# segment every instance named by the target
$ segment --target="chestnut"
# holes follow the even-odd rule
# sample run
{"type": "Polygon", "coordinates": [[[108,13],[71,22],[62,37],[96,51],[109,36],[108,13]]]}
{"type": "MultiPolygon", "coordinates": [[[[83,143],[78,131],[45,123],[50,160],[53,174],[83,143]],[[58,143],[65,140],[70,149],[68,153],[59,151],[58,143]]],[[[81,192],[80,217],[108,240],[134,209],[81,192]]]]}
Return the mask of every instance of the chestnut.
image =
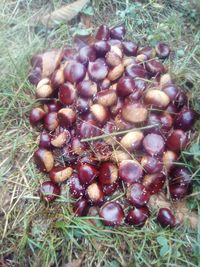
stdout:
{"type": "Polygon", "coordinates": [[[114,81],[121,77],[124,71],[124,67],[123,64],[120,64],[116,66],[109,71],[108,74],[107,78],[111,81],[114,81]]]}
{"type": "Polygon", "coordinates": [[[76,108],[79,113],[86,113],[89,109],[92,104],[92,100],[90,99],[79,97],[78,97],[76,101],[76,108]]]}
{"type": "Polygon", "coordinates": [[[127,77],[123,77],[118,81],[117,88],[117,94],[120,96],[125,97],[132,93],[135,86],[135,82],[134,82],[133,78],[127,77]]]}
{"type": "Polygon", "coordinates": [[[166,171],[170,171],[174,165],[175,161],[177,160],[178,156],[178,155],[173,151],[168,150],[164,152],[163,155],[162,159],[164,168],[166,171]]]}
{"type": "Polygon", "coordinates": [[[71,133],[67,130],[63,130],[65,131],[60,132],[52,137],[51,140],[51,144],[53,147],[60,148],[66,143],[68,143],[71,137],[70,134],[71,133]]]}
{"type": "Polygon", "coordinates": [[[36,164],[40,171],[44,172],[48,172],[53,168],[54,160],[52,152],[51,152],[48,150],[43,148],[39,148],[39,149],[35,151],[34,155],[34,159],[36,164]]]}
{"type": "Polygon", "coordinates": [[[164,43],[160,42],[156,45],[155,49],[156,53],[159,58],[164,59],[168,57],[170,53],[170,49],[168,45],[164,43]]]}
{"type": "Polygon", "coordinates": [[[73,83],[77,83],[83,80],[85,76],[86,72],[86,70],[83,64],[79,63],[75,61],[72,61],[68,62],[64,69],[64,74],[65,80],[71,82],[73,85],[73,83]]]}
{"type": "Polygon", "coordinates": [[[99,123],[104,124],[108,118],[108,113],[105,107],[99,104],[93,104],[90,108],[90,110],[94,117],[99,123]]]}
{"type": "Polygon", "coordinates": [[[166,176],[162,173],[156,173],[152,174],[148,174],[144,176],[142,184],[144,185],[150,194],[155,194],[159,192],[163,187],[166,179],[166,176]]]}
{"type": "Polygon", "coordinates": [[[64,109],[60,109],[58,113],[58,117],[59,125],[62,127],[70,127],[75,123],[76,119],[76,113],[70,108],[62,108],[64,109]]]}
{"type": "Polygon", "coordinates": [[[115,226],[120,225],[123,223],[124,217],[124,212],[121,205],[119,203],[112,201],[114,202],[108,202],[103,205],[100,209],[99,214],[102,219],[103,219],[103,223],[108,226],[115,226]]]}
{"type": "Polygon", "coordinates": [[[188,139],[186,133],[180,129],[175,129],[177,130],[172,131],[170,135],[168,137],[166,143],[168,149],[173,151],[178,152],[182,150],[186,147],[188,139]]]}
{"type": "Polygon", "coordinates": [[[143,140],[143,146],[146,152],[152,156],[154,156],[162,154],[164,150],[165,146],[165,142],[162,136],[157,134],[152,133],[147,135],[146,135],[143,140]]]}
{"type": "Polygon", "coordinates": [[[37,85],[36,90],[36,97],[39,98],[47,98],[51,96],[53,92],[53,89],[50,83],[50,80],[47,78],[42,79],[37,85]]]}
{"type": "Polygon", "coordinates": [[[130,56],[136,56],[137,52],[138,46],[136,43],[129,41],[125,41],[121,44],[123,45],[123,50],[125,55],[130,56]]]}
{"type": "Polygon", "coordinates": [[[165,112],[161,114],[159,118],[160,119],[161,129],[161,130],[168,131],[172,128],[174,121],[173,117],[169,114],[166,112],[165,112]]]}
{"type": "Polygon", "coordinates": [[[163,167],[163,165],[160,159],[159,158],[147,155],[143,155],[142,159],[141,160],[141,165],[148,174],[160,173],[162,171],[163,167]]]}
{"type": "Polygon", "coordinates": [[[94,183],[90,184],[87,188],[86,193],[89,200],[90,201],[95,204],[103,202],[104,197],[104,193],[102,191],[100,187],[97,183],[94,183]]]}
{"type": "Polygon", "coordinates": [[[161,208],[158,213],[157,218],[158,223],[163,227],[168,227],[172,228],[176,226],[176,221],[175,217],[171,211],[170,209],[166,208],[161,208]]]}
{"type": "Polygon", "coordinates": [[[124,105],[123,104],[122,111],[122,117],[127,121],[133,123],[140,123],[145,122],[147,118],[148,112],[144,105],[143,105],[139,103],[129,103],[124,105]]]}
{"type": "Polygon", "coordinates": [[[68,182],[69,180],[69,187],[71,195],[75,198],[77,198],[82,197],[85,193],[85,186],[81,184],[77,174],[75,173],[69,178],[68,182]]]}
{"type": "Polygon", "coordinates": [[[109,162],[103,162],[100,167],[99,172],[99,180],[101,183],[102,184],[111,184],[115,183],[118,178],[118,170],[117,166],[113,163],[108,161],[109,162]]]}
{"type": "Polygon", "coordinates": [[[53,88],[57,89],[63,84],[65,79],[64,78],[64,71],[62,66],[61,68],[60,68],[55,71],[54,72],[51,77],[51,83],[53,88]]]}
{"type": "Polygon", "coordinates": [[[49,173],[49,177],[51,180],[52,181],[58,183],[63,182],[69,178],[72,174],[73,173],[73,169],[71,167],[55,166],[54,166],[49,173]]]}
{"type": "Polygon", "coordinates": [[[101,91],[107,89],[112,89],[110,88],[111,84],[111,81],[107,78],[105,78],[105,79],[99,82],[98,84],[101,91]]]}
{"type": "Polygon", "coordinates": [[[192,180],[192,176],[190,171],[185,167],[176,167],[176,169],[171,173],[171,177],[172,175],[173,179],[169,181],[171,182],[169,183],[173,184],[184,184],[188,185],[190,184],[192,180]]]}
{"type": "Polygon", "coordinates": [[[170,103],[170,99],[168,95],[162,91],[160,90],[154,89],[150,89],[152,90],[148,90],[144,96],[144,103],[147,105],[151,105],[156,108],[163,109],[165,109],[168,105],[170,103]]]}
{"type": "Polygon", "coordinates": [[[120,56],[116,53],[112,51],[108,51],[110,52],[107,52],[105,56],[106,62],[110,67],[115,67],[121,64],[122,62],[122,60],[120,56]]]}
{"type": "Polygon", "coordinates": [[[135,207],[129,210],[129,211],[126,217],[126,222],[131,225],[143,227],[145,223],[150,215],[150,211],[149,211],[148,207],[144,207],[146,206],[138,208],[135,207]]]}
{"type": "Polygon", "coordinates": [[[96,83],[89,80],[83,80],[83,81],[77,84],[77,88],[78,94],[82,97],[89,98],[94,96],[97,92],[97,85],[96,83]]]}
{"type": "Polygon", "coordinates": [[[42,78],[42,71],[40,67],[36,67],[32,69],[28,76],[28,79],[30,83],[37,86],[37,85],[40,81],[42,78]]]}
{"type": "Polygon", "coordinates": [[[40,134],[39,143],[39,147],[42,148],[46,149],[50,149],[52,148],[51,143],[51,138],[49,134],[45,131],[44,131],[40,134]]]}
{"type": "Polygon", "coordinates": [[[126,68],[126,73],[129,77],[134,78],[139,78],[137,77],[141,78],[146,79],[148,78],[148,74],[146,70],[141,66],[139,65],[135,65],[134,63],[129,65],[126,68]]]}
{"type": "Polygon", "coordinates": [[[110,106],[110,111],[112,115],[117,115],[120,111],[123,105],[123,101],[124,102],[121,98],[118,98],[116,104],[114,104],[111,108],[110,106]]]}
{"type": "Polygon", "coordinates": [[[71,143],[71,145],[72,153],[77,155],[81,155],[86,151],[87,147],[85,143],[81,142],[79,138],[77,137],[73,137],[71,143]]]}
{"type": "Polygon", "coordinates": [[[45,112],[47,113],[54,112],[58,112],[62,107],[62,103],[61,105],[60,101],[58,101],[55,99],[52,100],[47,102],[46,102],[43,107],[45,112]]]}
{"type": "Polygon", "coordinates": [[[83,199],[80,199],[76,202],[75,203],[73,207],[73,212],[74,212],[76,216],[83,216],[87,215],[88,209],[89,209],[88,202],[86,199],[82,198],[83,199]]]}
{"type": "Polygon", "coordinates": [[[86,45],[87,46],[85,46],[81,48],[80,47],[79,53],[77,58],[79,62],[85,65],[87,65],[89,61],[95,61],[96,59],[96,52],[94,48],[94,47],[86,45]]]}
{"type": "Polygon", "coordinates": [[[105,107],[109,107],[114,105],[115,103],[116,105],[117,99],[117,95],[115,90],[109,89],[105,89],[107,90],[104,90],[100,92],[98,92],[96,98],[97,96],[97,100],[98,104],[100,104],[105,107]]]}
{"type": "Polygon", "coordinates": [[[179,90],[179,92],[176,97],[175,101],[175,105],[176,105],[178,109],[180,109],[185,105],[186,105],[188,100],[187,96],[185,92],[179,90]]]}
{"type": "Polygon", "coordinates": [[[88,69],[88,73],[90,78],[94,81],[100,81],[106,78],[106,77],[108,73],[108,68],[105,63],[101,60],[97,60],[93,62],[89,62],[88,69]]]}
{"type": "Polygon", "coordinates": [[[140,131],[132,131],[134,132],[130,132],[124,135],[121,140],[120,143],[122,146],[124,148],[131,152],[132,152],[140,147],[142,143],[142,141],[144,137],[143,133],[140,131]]]}
{"type": "Polygon", "coordinates": [[[31,111],[30,115],[29,116],[29,120],[32,126],[34,126],[38,124],[38,123],[42,121],[45,115],[45,113],[43,109],[38,107],[37,108],[33,108],[31,111]]]}
{"type": "Polygon", "coordinates": [[[151,47],[147,46],[148,47],[144,47],[138,50],[137,54],[140,55],[142,54],[146,56],[148,60],[149,59],[154,58],[156,53],[155,54],[155,49],[151,47]]]}
{"type": "Polygon", "coordinates": [[[49,131],[54,131],[58,126],[58,121],[57,112],[51,112],[47,114],[46,115],[44,119],[44,125],[45,129],[47,129],[49,131]]]}
{"type": "Polygon", "coordinates": [[[141,165],[136,161],[134,160],[124,160],[119,163],[119,177],[125,182],[129,184],[135,183],[136,182],[141,181],[143,172],[141,165]]]}
{"type": "Polygon", "coordinates": [[[78,169],[78,176],[81,183],[81,184],[86,185],[91,184],[97,177],[99,172],[98,171],[95,167],[89,164],[83,164],[85,165],[81,165],[78,169]]]}
{"type": "Polygon", "coordinates": [[[113,39],[118,39],[120,40],[124,38],[126,31],[124,25],[118,25],[120,26],[113,27],[110,31],[110,37],[113,39]]]}
{"type": "Polygon", "coordinates": [[[85,121],[81,123],[79,129],[79,133],[82,138],[88,138],[101,135],[102,133],[101,129],[98,126],[96,121],[92,120],[87,120],[89,121],[85,121]]]}
{"type": "Polygon", "coordinates": [[[96,51],[97,56],[102,57],[104,57],[106,53],[110,50],[110,46],[108,42],[101,40],[103,41],[99,41],[94,44],[94,47],[96,51]]]}
{"type": "Polygon", "coordinates": [[[102,190],[104,194],[104,195],[109,196],[113,194],[118,188],[119,186],[118,182],[115,182],[111,184],[102,184],[101,187],[102,185],[102,190]]]}
{"type": "Polygon", "coordinates": [[[184,131],[190,130],[193,126],[198,116],[196,111],[190,108],[186,108],[186,107],[182,109],[182,110],[177,116],[174,123],[174,128],[179,129],[186,130],[184,131]]]}
{"type": "Polygon", "coordinates": [[[39,189],[39,192],[40,198],[46,202],[51,202],[55,200],[60,194],[61,190],[59,185],[51,181],[46,181],[42,183],[39,189]]]}
{"type": "Polygon", "coordinates": [[[111,155],[111,160],[117,163],[119,163],[123,161],[124,160],[129,160],[131,158],[130,154],[127,154],[129,153],[122,151],[124,150],[114,150],[111,155]]]}
{"type": "Polygon", "coordinates": [[[147,71],[151,73],[153,75],[161,74],[165,72],[165,68],[163,64],[160,61],[156,60],[152,60],[154,59],[147,61],[145,65],[146,65],[146,67],[147,71]]]}
{"type": "Polygon", "coordinates": [[[184,184],[176,184],[170,183],[169,186],[169,191],[171,198],[175,201],[176,201],[181,199],[187,195],[189,190],[188,185],[184,184]]]}
{"type": "Polygon", "coordinates": [[[177,95],[178,95],[179,91],[177,87],[178,86],[176,86],[172,84],[171,84],[169,85],[168,85],[163,88],[162,87],[162,91],[166,94],[167,94],[171,101],[174,101],[175,100],[177,95]]]}
{"type": "Polygon", "coordinates": [[[109,39],[110,37],[110,32],[109,28],[105,25],[101,25],[98,30],[96,34],[96,38],[97,40],[101,40],[105,41],[109,39]]]}
{"type": "Polygon", "coordinates": [[[69,105],[73,104],[74,101],[76,97],[76,92],[75,88],[72,83],[67,82],[65,83],[64,84],[60,86],[58,96],[61,103],[65,105],[69,105]]]}
{"type": "Polygon", "coordinates": [[[127,198],[130,203],[136,207],[139,208],[146,205],[148,203],[150,196],[150,195],[145,186],[139,183],[134,183],[128,187],[127,192],[127,198]]]}

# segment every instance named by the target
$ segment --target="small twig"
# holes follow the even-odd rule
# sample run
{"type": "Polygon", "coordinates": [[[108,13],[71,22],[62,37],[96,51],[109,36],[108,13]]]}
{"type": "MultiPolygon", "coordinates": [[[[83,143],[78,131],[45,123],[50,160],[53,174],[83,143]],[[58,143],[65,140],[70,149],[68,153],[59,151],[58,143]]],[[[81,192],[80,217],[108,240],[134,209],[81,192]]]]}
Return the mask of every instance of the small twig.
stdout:
{"type": "Polygon", "coordinates": [[[95,141],[101,139],[107,138],[108,137],[121,135],[131,132],[141,130],[149,129],[154,128],[160,125],[158,124],[153,124],[155,125],[151,125],[143,127],[135,128],[122,131],[114,132],[106,134],[105,134],[98,136],[82,139],[81,138],[81,142],[86,142],[95,141]]]}

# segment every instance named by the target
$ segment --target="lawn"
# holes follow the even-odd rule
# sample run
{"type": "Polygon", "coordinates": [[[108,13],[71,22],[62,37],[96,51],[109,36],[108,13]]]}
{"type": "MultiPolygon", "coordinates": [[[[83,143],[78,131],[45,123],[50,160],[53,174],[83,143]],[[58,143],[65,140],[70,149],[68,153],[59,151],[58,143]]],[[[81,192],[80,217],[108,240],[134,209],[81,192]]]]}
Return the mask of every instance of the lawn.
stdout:
{"type": "MultiPolygon", "coordinates": [[[[31,108],[37,104],[34,95],[34,87],[29,84],[27,77],[30,66],[30,59],[33,54],[52,48],[72,43],[72,36],[76,33],[90,31],[94,32],[96,27],[103,23],[112,26],[124,22],[127,29],[127,38],[143,44],[155,45],[160,40],[167,42],[172,49],[172,54],[167,63],[170,71],[177,84],[187,92],[192,106],[200,113],[200,0],[146,0],[142,1],[120,0],[93,0],[83,11],[89,18],[89,30],[84,24],[84,20],[78,16],[69,23],[58,24],[53,29],[48,29],[40,23],[40,18],[49,11],[53,10],[70,1],[52,0],[0,0],[0,63],[1,67],[0,84],[0,133],[1,137],[0,150],[0,266],[38,267],[61,266],[76,267],[81,266],[101,266],[106,267],[131,266],[135,267],[146,266],[200,266],[200,221],[197,229],[191,229],[187,222],[175,229],[171,230],[162,228],[155,223],[156,213],[152,215],[150,219],[143,228],[123,227],[112,228],[103,226],[97,218],[95,224],[91,224],[87,218],[75,218],[72,212],[72,199],[70,199],[67,185],[63,185],[63,197],[49,206],[41,202],[37,192],[38,186],[45,177],[35,168],[32,157],[37,145],[38,130],[30,126],[28,118],[31,108]]],[[[193,193],[187,197],[188,208],[197,210],[200,217],[200,121],[198,121],[191,142],[191,146],[182,152],[182,160],[194,175],[193,193]]]]}

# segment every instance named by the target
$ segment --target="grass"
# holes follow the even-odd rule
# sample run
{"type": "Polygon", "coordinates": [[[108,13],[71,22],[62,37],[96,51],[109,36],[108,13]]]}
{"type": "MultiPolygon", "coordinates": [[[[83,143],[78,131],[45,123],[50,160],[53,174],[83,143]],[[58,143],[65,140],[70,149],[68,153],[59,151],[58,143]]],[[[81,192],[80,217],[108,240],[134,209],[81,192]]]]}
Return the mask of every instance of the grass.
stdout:
{"type": "MultiPolygon", "coordinates": [[[[63,185],[63,195],[61,199],[48,207],[41,203],[37,194],[38,185],[45,177],[36,170],[32,160],[33,151],[36,147],[36,139],[39,133],[31,128],[28,121],[29,110],[37,103],[34,99],[34,89],[27,80],[30,59],[33,54],[51,47],[58,47],[71,41],[71,35],[82,27],[77,17],[68,25],[59,25],[49,32],[37,22],[37,17],[49,10],[60,6],[67,1],[17,0],[1,0],[0,5],[0,63],[1,67],[0,88],[1,147],[0,166],[0,258],[2,266],[62,266],[66,263],[83,257],[83,266],[102,266],[107,267],[130,266],[200,266],[200,224],[197,230],[192,230],[185,224],[174,230],[164,230],[154,223],[155,214],[142,229],[127,227],[111,228],[102,227],[100,220],[96,219],[96,225],[89,223],[87,218],[75,218],[71,210],[71,201],[67,186],[63,185]]],[[[200,111],[200,20],[200,6],[198,0],[194,1],[156,1],[152,0],[139,2],[118,0],[94,0],[91,4],[94,14],[91,19],[94,25],[105,23],[111,26],[123,21],[128,29],[127,36],[139,42],[154,45],[156,41],[161,40],[168,42],[173,49],[171,58],[168,62],[169,68],[178,85],[189,93],[191,105],[200,111]]],[[[196,131],[192,139],[192,146],[182,154],[183,162],[193,171],[195,182],[193,188],[194,195],[188,198],[188,205],[192,208],[199,210],[200,174],[199,166],[200,158],[200,122],[197,122],[196,131]]]]}

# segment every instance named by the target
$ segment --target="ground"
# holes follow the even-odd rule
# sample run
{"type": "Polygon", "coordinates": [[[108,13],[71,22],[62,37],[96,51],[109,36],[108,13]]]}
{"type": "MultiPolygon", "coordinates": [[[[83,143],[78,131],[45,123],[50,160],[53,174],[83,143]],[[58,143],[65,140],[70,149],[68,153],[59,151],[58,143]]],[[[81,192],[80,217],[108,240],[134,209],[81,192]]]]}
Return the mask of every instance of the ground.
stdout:
{"type": "MultiPolygon", "coordinates": [[[[102,266],[107,267],[130,266],[200,266],[200,224],[197,230],[192,230],[186,223],[174,230],[164,230],[154,222],[155,215],[141,230],[129,227],[109,228],[102,227],[98,220],[96,226],[89,223],[86,218],[75,218],[71,212],[71,200],[65,187],[65,195],[60,201],[48,206],[40,202],[37,192],[38,185],[43,179],[43,175],[36,170],[32,160],[33,152],[37,145],[36,140],[39,133],[29,125],[28,116],[31,109],[36,103],[34,96],[34,87],[28,83],[27,76],[30,64],[30,59],[33,54],[51,47],[57,47],[71,42],[73,34],[84,28],[80,23],[80,17],[76,17],[69,25],[61,24],[51,30],[47,30],[38,20],[41,16],[69,1],[53,0],[0,0],[0,61],[1,65],[0,86],[1,150],[0,173],[0,266],[35,266],[79,266],[81,261],[84,266],[102,266]]],[[[112,26],[124,21],[128,30],[127,37],[143,44],[149,44],[153,45],[160,40],[167,42],[172,48],[172,56],[168,63],[170,70],[178,85],[188,92],[191,104],[200,112],[200,0],[162,0],[158,1],[154,0],[138,1],[124,0],[93,0],[84,11],[91,16],[91,30],[94,31],[96,26],[105,23],[112,26]]],[[[189,208],[199,210],[200,175],[199,168],[200,157],[199,134],[200,125],[198,121],[191,147],[182,153],[183,162],[189,167],[194,174],[193,194],[187,198],[189,208]]]]}

